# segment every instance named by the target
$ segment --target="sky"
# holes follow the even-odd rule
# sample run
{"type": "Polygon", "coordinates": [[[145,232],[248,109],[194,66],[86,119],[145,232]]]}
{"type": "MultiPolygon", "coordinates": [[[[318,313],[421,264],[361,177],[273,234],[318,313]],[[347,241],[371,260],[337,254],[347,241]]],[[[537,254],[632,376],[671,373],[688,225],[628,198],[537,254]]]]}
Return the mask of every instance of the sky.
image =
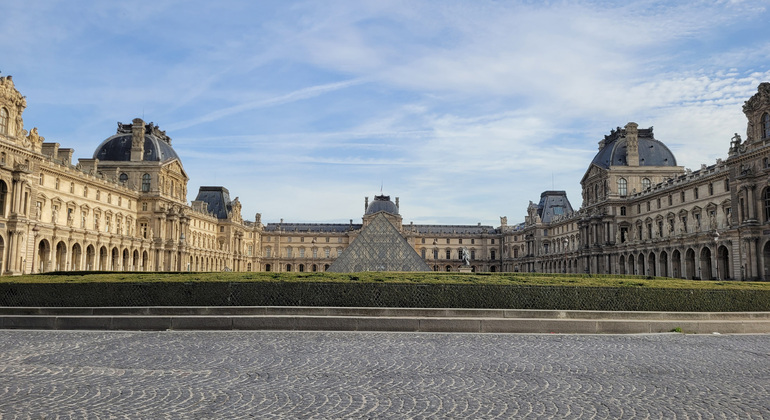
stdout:
{"type": "Polygon", "coordinates": [[[770,81],[770,1],[531,1],[443,0],[205,1],[143,0],[99,1],[3,0],[0,6],[0,75],[12,75],[15,85],[27,99],[24,128],[38,127],[41,136],[75,150],[75,158],[90,158],[97,145],[115,133],[118,121],[128,123],[137,116],[167,131],[189,177],[188,201],[194,200],[199,186],[223,185],[242,202],[245,219],[261,213],[263,222],[361,222],[365,199],[381,193],[399,198],[404,223],[500,225],[500,215],[513,224],[523,221],[529,201],[537,202],[543,190],[565,190],[575,210],[581,206],[580,180],[598,149],[598,142],[614,128],[633,121],[643,128],[654,126],[655,137],[670,147],[680,166],[694,169],[727,157],[730,139],[736,131],[745,137],[746,123],[741,107],[763,81],[770,81]]]}

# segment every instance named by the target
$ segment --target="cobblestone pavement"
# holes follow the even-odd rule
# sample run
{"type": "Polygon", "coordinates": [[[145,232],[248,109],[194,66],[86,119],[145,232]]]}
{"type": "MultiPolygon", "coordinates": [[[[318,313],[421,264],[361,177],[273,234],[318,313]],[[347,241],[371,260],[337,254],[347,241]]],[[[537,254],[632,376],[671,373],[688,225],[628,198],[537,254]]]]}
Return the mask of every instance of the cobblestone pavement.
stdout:
{"type": "Polygon", "coordinates": [[[770,335],[697,336],[676,334],[648,335],[534,335],[284,332],[94,332],[72,331],[0,331],[0,418],[148,418],[417,418],[595,418],[770,418],[770,335]]]}

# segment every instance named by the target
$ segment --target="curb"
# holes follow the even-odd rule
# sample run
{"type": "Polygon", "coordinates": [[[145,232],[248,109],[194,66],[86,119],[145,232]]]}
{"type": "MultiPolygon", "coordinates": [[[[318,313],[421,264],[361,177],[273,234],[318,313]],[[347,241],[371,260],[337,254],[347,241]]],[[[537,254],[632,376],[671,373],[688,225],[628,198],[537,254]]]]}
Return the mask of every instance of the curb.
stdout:
{"type": "Polygon", "coordinates": [[[759,334],[770,333],[770,312],[707,313],[693,312],[617,312],[595,311],[492,310],[476,309],[291,307],[168,307],[20,308],[0,307],[0,329],[84,330],[129,330],[152,331],[176,330],[305,331],[454,332],[479,333],[552,333],[575,334],[625,334],[677,332],[702,334],[759,334]]]}

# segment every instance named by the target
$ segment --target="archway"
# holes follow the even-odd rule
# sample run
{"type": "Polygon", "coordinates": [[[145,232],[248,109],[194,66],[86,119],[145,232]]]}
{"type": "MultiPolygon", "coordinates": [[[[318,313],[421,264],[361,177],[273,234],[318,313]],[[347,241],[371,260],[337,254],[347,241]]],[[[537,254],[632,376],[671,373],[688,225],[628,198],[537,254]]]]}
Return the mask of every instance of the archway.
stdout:
{"type": "Polygon", "coordinates": [[[130,271],[130,263],[129,256],[130,254],[128,249],[124,249],[122,254],[123,256],[122,261],[122,265],[121,270],[124,271],[130,271]]]}
{"type": "MultiPolygon", "coordinates": [[[[5,260],[4,255],[4,240],[2,236],[0,236],[0,275],[2,274],[3,270],[3,261],[5,260]]],[[[22,270],[25,270],[25,267],[22,267],[22,270]]]]}
{"type": "Polygon", "coordinates": [[[286,272],[291,272],[292,270],[292,266],[291,264],[287,264],[286,267],[286,272]]]}
{"type": "Polygon", "coordinates": [[[56,251],[55,255],[54,268],[57,271],[66,271],[66,263],[67,249],[66,244],[61,240],[56,246],[56,251]]]}
{"type": "Polygon", "coordinates": [[[647,274],[645,268],[645,260],[644,255],[640,253],[637,258],[637,273],[635,274],[643,276],[647,274]]]}
{"type": "Polygon", "coordinates": [[[38,256],[37,254],[38,262],[39,272],[43,273],[49,271],[50,247],[49,242],[45,239],[40,241],[38,248],[38,256]]]}
{"type": "Polygon", "coordinates": [[[684,278],[684,274],[682,270],[681,258],[681,254],[679,250],[674,250],[672,253],[672,270],[674,278],[680,278],[680,277],[684,278]]]}
{"type": "Polygon", "coordinates": [[[133,271],[139,271],[140,257],[139,251],[134,249],[133,254],[133,263],[131,269],[133,271]]]}
{"type": "Polygon", "coordinates": [[[269,263],[265,265],[265,270],[266,272],[270,272],[271,270],[271,263],[270,265],[269,263]]]}
{"type": "Polygon", "coordinates": [[[111,263],[110,270],[113,271],[118,271],[120,262],[120,253],[116,246],[112,251],[111,254],[111,263]]]}
{"type": "Polygon", "coordinates": [[[684,278],[689,279],[696,279],[695,256],[695,252],[692,248],[688,248],[685,255],[685,274],[684,278]]]}
{"type": "Polygon", "coordinates": [[[717,279],[729,279],[730,277],[729,251],[725,245],[720,245],[717,251],[717,279]]]}
{"type": "Polygon", "coordinates": [[[666,251],[662,251],[660,255],[659,261],[660,269],[660,276],[663,277],[669,277],[668,268],[668,255],[666,251]]]}
{"type": "Polygon", "coordinates": [[[766,281],[770,281],[770,241],[766,242],[763,248],[764,271],[764,278],[766,281]]]}
{"type": "Polygon", "coordinates": [[[655,252],[650,252],[648,256],[648,276],[652,276],[653,277],[657,276],[656,263],[656,257],[654,253],[655,252]]]}
{"type": "Polygon", "coordinates": [[[86,256],[85,269],[89,271],[94,270],[95,268],[94,264],[95,254],[95,250],[93,246],[92,245],[88,245],[86,249],[86,256]]]}
{"type": "Polygon", "coordinates": [[[633,254],[632,254],[628,256],[628,260],[629,274],[635,275],[636,273],[635,258],[633,254]]]}
{"type": "Polygon", "coordinates": [[[707,247],[703,247],[700,253],[699,275],[700,279],[705,280],[709,280],[713,279],[712,271],[711,250],[707,247]]]}
{"type": "Polygon", "coordinates": [[[143,251],[142,253],[142,257],[141,262],[140,271],[147,271],[148,258],[149,256],[147,251],[143,251]]]}
{"type": "Polygon", "coordinates": [[[78,271],[82,269],[81,264],[82,255],[82,251],[80,245],[76,243],[72,248],[71,265],[73,271],[78,271]]]}
{"type": "Polygon", "coordinates": [[[108,261],[108,252],[105,246],[100,247],[99,260],[99,270],[102,271],[107,271],[108,261]]]}

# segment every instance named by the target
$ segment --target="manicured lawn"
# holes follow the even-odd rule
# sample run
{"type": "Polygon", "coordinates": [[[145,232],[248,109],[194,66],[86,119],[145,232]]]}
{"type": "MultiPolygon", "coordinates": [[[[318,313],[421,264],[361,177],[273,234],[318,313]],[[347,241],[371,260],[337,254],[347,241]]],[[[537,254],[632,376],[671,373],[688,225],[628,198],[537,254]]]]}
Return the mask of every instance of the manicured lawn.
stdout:
{"type": "Polygon", "coordinates": [[[205,273],[82,273],[48,274],[0,277],[0,283],[52,283],[171,282],[347,282],[370,283],[412,283],[435,284],[493,284],[592,287],[627,287],[650,288],[758,290],[770,290],[770,283],[760,282],[714,281],[699,281],[663,278],[648,279],[638,276],[592,275],[594,276],[527,273],[498,273],[466,274],[437,272],[423,273],[366,272],[362,273],[297,273],[251,272],[247,273],[225,272],[205,273]]]}

